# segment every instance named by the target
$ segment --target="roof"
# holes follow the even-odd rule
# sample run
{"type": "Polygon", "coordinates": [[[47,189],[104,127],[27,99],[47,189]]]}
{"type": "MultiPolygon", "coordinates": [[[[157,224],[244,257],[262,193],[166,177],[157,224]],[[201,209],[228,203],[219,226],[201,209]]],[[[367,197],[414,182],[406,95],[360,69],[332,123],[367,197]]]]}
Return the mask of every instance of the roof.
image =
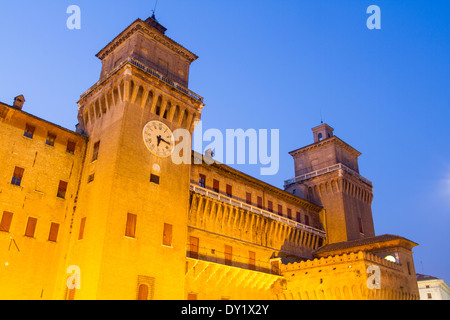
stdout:
{"type": "Polygon", "coordinates": [[[387,234],[379,235],[380,236],[367,237],[359,239],[341,242],[329,244],[324,246],[313,252],[313,256],[324,256],[332,254],[338,254],[354,252],[365,250],[370,251],[370,249],[385,247],[389,247],[398,246],[404,247],[410,250],[415,246],[419,245],[418,244],[400,236],[387,234]]]}
{"type": "Polygon", "coordinates": [[[421,274],[416,274],[417,280],[418,281],[435,280],[439,279],[433,276],[421,274]]]}

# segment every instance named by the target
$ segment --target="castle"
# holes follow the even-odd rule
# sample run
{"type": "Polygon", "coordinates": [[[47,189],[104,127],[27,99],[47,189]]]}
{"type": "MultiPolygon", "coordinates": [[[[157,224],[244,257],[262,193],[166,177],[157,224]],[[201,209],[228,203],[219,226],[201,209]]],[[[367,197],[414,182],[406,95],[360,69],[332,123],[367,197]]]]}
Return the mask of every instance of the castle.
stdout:
{"type": "Polygon", "coordinates": [[[190,66],[197,56],[164,34],[166,30],[153,16],[145,20],[137,19],[96,55],[102,62],[100,80],[80,96],[77,131],[69,130],[27,113],[23,96],[17,96],[11,106],[0,102],[0,299],[110,300],[121,299],[155,300],[342,299],[419,299],[412,249],[417,244],[398,235],[375,235],[371,208],[373,184],[359,173],[358,158],[361,154],[334,134],[334,129],[325,123],[313,128],[313,143],[290,153],[294,160],[295,177],[285,182],[284,191],[221,163],[175,164],[168,156],[173,146],[170,133],[181,127],[192,134],[204,108],[203,98],[188,88],[190,66]]]}

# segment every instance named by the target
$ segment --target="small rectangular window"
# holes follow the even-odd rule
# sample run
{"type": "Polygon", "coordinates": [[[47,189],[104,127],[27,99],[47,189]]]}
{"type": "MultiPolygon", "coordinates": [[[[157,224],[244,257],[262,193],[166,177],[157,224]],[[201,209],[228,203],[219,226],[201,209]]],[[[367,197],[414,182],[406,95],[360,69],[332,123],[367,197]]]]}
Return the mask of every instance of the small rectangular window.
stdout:
{"type": "Polygon", "coordinates": [[[261,209],[263,208],[263,202],[262,197],[259,197],[258,195],[257,200],[257,207],[261,209]]]}
{"type": "Polygon", "coordinates": [[[292,210],[289,208],[287,208],[287,217],[290,219],[292,219],[292,210]]]}
{"type": "Polygon", "coordinates": [[[86,221],[86,217],[84,217],[81,219],[79,232],[78,239],[79,240],[80,240],[84,238],[84,232],[86,221]]]}
{"type": "Polygon", "coordinates": [[[296,221],[300,223],[301,223],[301,213],[300,212],[296,212],[296,221]]]}
{"type": "Polygon", "coordinates": [[[56,137],[56,135],[49,132],[48,133],[46,143],[48,145],[53,147],[55,143],[56,137]]]}
{"type": "Polygon", "coordinates": [[[130,237],[135,238],[136,225],[137,217],[135,214],[128,213],[127,216],[126,226],[125,235],[126,236],[130,237]]]}
{"type": "Polygon", "coordinates": [[[58,198],[65,199],[68,183],[64,181],[60,181],[59,184],[57,195],[58,198]]]}
{"type": "Polygon", "coordinates": [[[203,188],[207,187],[206,186],[206,176],[201,174],[199,176],[199,186],[203,188]]]}
{"type": "Polygon", "coordinates": [[[100,141],[99,141],[94,144],[93,151],[92,162],[96,161],[98,158],[99,149],[100,145],[100,141]]]}
{"type": "Polygon", "coordinates": [[[232,186],[227,184],[226,187],[226,193],[227,197],[232,197],[232,186]]]}
{"type": "Polygon", "coordinates": [[[231,266],[232,264],[232,247],[228,245],[225,245],[225,265],[227,265],[231,266]]]}
{"type": "Polygon", "coordinates": [[[304,215],[304,224],[308,226],[310,225],[309,218],[309,216],[308,215],[304,215]]]}
{"type": "Polygon", "coordinates": [[[273,202],[272,201],[268,201],[268,210],[269,212],[273,212],[273,202]]]}
{"type": "Polygon", "coordinates": [[[255,264],[256,260],[256,256],[255,252],[249,251],[249,261],[248,268],[251,270],[255,270],[256,268],[255,264]]]}
{"type": "Polygon", "coordinates": [[[195,237],[190,236],[189,241],[189,257],[194,259],[198,259],[199,249],[199,239],[195,237]]]}
{"type": "Polygon", "coordinates": [[[27,124],[26,123],[26,127],[24,132],[24,136],[29,138],[32,139],[35,131],[35,127],[31,125],[27,124]]]}
{"type": "Polygon", "coordinates": [[[358,218],[358,222],[359,230],[360,233],[364,233],[362,220],[359,216],[358,218]]]}
{"type": "Polygon", "coordinates": [[[251,200],[252,196],[250,192],[249,194],[247,191],[246,196],[246,203],[250,205],[252,204],[252,198],[251,200]]]}
{"type": "Polygon", "coordinates": [[[160,184],[160,177],[156,175],[152,174],[151,173],[150,182],[151,182],[155,184],[160,184]]]}
{"type": "Polygon", "coordinates": [[[11,231],[10,230],[11,223],[12,221],[13,213],[4,211],[2,217],[0,224],[0,231],[7,232],[11,231]]]}
{"type": "Polygon", "coordinates": [[[278,205],[278,215],[282,216],[283,214],[283,210],[282,205],[278,205]]]}
{"type": "Polygon", "coordinates": [[[76,144],[75,142],[69,140],[67,144],[66,152],[71,153],[69,154],[74,154],[75,150],[76,144]]]}
{"type": "Polygon", "coordinates": [[[29,217],[28,220],[25,232],[25,236],[30,237],[34,237],[37,221],[37,219],[32,217],[29,217]]]}
{"type": "Polygon", "coordinates": [[[163,240],[163,245],[168,246],[172,246],[172,225],[170,224],[164,223],[163,240]]]}
{"type": "Polygon", "coordinates": [[[48,241],[56,242],[57,240],[59,229],[59,224],[57,223],[51,223],[51,225],[49,235],[48,241]]]}
{"type": "Polygon", "coordinates": [[[12,184],[20,187],[24,172],[24,169],[19,167],[15,167],[15,168],[12,179],[11,184],[12,184]]]}
{"type": "Polygon", "coordinates": [[[219,184],[220,184],[218,180],[214,179],[213,182],[213,190],[214,192],[219,193],[219,184]]]}

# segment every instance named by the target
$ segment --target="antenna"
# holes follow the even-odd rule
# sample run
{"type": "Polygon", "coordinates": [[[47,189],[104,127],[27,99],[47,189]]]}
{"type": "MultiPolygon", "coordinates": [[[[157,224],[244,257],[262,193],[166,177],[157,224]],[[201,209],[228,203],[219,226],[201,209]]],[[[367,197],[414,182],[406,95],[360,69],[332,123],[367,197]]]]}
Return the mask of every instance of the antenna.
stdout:
{"type": "Polygon", "coordinates": [[[156,9],[158,4],[158,0],[156,0],[155,5],[153,11],[153,16],[155,16],[156,9]]]}
{"type": "Polygon", "coordinates": [[[322,112],[320,108],[320,112],[321,124],[323,124],[323,121],[322,112]]]}

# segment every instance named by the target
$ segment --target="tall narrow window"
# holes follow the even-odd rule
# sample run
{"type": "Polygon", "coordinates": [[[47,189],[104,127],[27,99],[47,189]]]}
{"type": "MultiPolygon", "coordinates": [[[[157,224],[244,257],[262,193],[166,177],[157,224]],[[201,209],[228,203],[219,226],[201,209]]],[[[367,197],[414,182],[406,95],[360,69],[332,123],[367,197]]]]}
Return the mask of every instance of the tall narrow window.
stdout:
{"type": "Polygon", "coordinates": [[[30,237],[34,237],[37,221],[37,219],[32,217],[29,217],[28,220],[25,232],[25,236],[30,237]]]}
{"type": "Polygon", "coordinates": [[[213,181],[213,190],[214,192],[219,193],[219,181],[215,179],[213,181]]]}
{"type": "Polygon", "coordinates": [[[207,187],[206,186],[206,176],[201,174],[199,176],[199,186],[203,188],[207,187]]]}
{"type": "Polygon", "coordinates": [[[100,145],[100,141],[99,141],[94,144],[93,151],[92,162],[96,161],[98,158],[99,149],[100,145]]]}
{"type": "Polygon", "coordinates": [[[255,270],[256,268],[255,264],[256,260],[256,256],[255,252],[251,251],[249,251],[249,261],[248,268],[251,270],[255,270]]]}
{"type": "Polygon", "coordinates": [[[48,132],[46,143],[46,144],[50,146],[54,146],[56,138],[56,135],[52,133],[48,132]]]}
{"type": "Polygon", "coordinates": [[[164,223],[163,238],[163,245],[168,246],[172,246],[172,225],[170,224],[164,223]]]}
{"type": "Polygon", "coordinates": [[[0,231],[7,232],[11,231],[10,230],[11,223],[12,221],[13,213],[4,211],[2,217],[0,224],[0,231]]]}
{"type": "Polygon", "coordinates": [[[232,197],[232,186],[227,184],[226,187],[226,193],[227,197],[232,197]]]}
{"type": "Polygon", "coordinates": [[[257,207],[261,209],[263,208],[263,202],[262,197],[259,197],[258,195],[257,200],[257,207]]]}
{"type": "Polygon", "coordinates": [[[268,201],[268,210],[269,212],[273,212],[273,202],[272,201],[268,201]]]}
{"type": "Polygon", "coordinates": [[[128,213],[127,215],[126,228],[125,232],[125,236],[135,238],[136,224],[137,216],[134,214],[128,213]]]}
{"type": "Polygon", "coordinates": [[[81,219],[79,232],[78,239],[79,240],[80,240],[84,238],[84,232],[86,221],[86,217],[84,217],[81,219]]]}
{"type": "Polygon", "coordinates": [[[301,223],[301,213],[300,212],[296,212],[296,221],[300,223],[301,223]]]}
{"type": "Polygon", "coordinates": [[[20,187],[24,172],[24,169],[19,167],[15,167],[15,168],[12,179],[11,184],[12,184],[20,187]]]}
{"type": "Polygon", "coordinates": [[[278,205],[278,215],[282,216],[283,214],[283,210],[282,205],[278,205]]]}
{"type": "Polygon", "coordinates": [[[49,235],[48,241],[56,242],[57,240],[59,229],[59,224],[57,223],[51,223],[51,225],[49,235]]]}
{"type": "Polygon", "coordinates": [[[32,139],[35,131],[35,127],[28,124],[26,124],[26,127],[24,132],[24,136],[29,138],[32,139]]]}
{"type": "Polygon", "coordinates": [[[189,257],[193,258],[194,259],[198,259],[199,247],[199,239],[191,236],[189,240],[189,246],[190,244],[189,253],[189,257]]]}
{"type": "Polygon", "coordinates": [[[304,224],[309,226],[310,224],[309,220],[309,216],[307,215],[305,215],[304,218],[304,224]]]}
{"type": "Polygon", "coordinates": [[[65,199],[67,188],[68,183],[64,181],[60,181],[58,189],[57,196],[58,198],[65,199]]]}
{"type": "Polygon", "coordinates": [[[247,191],[246,196],[246,203],[250,205],[252,204],[252,199],[251,201],[252,196],[250,192],[249,194],[247,191]]]}
{"type": "Polygon", "coordinates": [[[69,140],[67,144],[66,152],[72,154],[74,154],[75,150],[76,144],[75,142],[69,140]]]}
{"type": "Polygon", "coordinates": [[[227,245],[225,245],[225,265],[227,265],[231,266],[232,264],[232,247],[227,245]]]}
{"type": "Polygon", "coordinates": [[[290,219],[292,219],[292,210],[289,208],[287,208],[287,217],[290,219]]]}
{"type": "Polygon", "coordinates": [[[360,233],[364,233],[362,220],[361,217],[358,217],[358,221],[359,231],[360,233]]]}

